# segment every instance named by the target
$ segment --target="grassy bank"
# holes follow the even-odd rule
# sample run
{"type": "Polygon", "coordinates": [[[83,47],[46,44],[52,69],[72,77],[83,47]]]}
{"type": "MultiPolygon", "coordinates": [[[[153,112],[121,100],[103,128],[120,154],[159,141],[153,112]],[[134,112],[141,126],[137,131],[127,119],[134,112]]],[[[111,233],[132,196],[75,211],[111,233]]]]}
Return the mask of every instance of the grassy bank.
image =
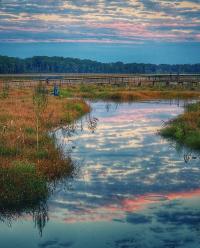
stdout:
{"type": "MultiPolygon", "coordinates": [[[[10,88],[5,83],[0,90],[0,104],[1,108],[0,115],[0,178],[1,185],[0,196],[0,212],[4,209],[20,209],[30,208],[47,199],[49,193],[48,182],[51,182],[71,174],[73,170],[73,165],[70,158],[64,158],[59,148],[56,147],[55,142],[49,135],[49,132],[56,127],[63,126],[70,123],[79,118],[90,110],[89,106],[81,98],[97,100],[127,101],[140,100],[185,98],[198,98],[200,95],[199,91],[181,89],[179,88],[174,89],[150,87],[143,88],[139,87],[135,88],[131,88],[93,85],[76,85],[64,87],[60,89],[61,93],[60,97],[55,97],[50,94],[50,89],[36,88],[34,89],[10,88]]],[[[199,105],[190,105],[187,109],[184,115],[170,122],[161,132],[163,136],[173,138],[180,142],[196,148],[200,148],[199,119],[199,105]]]]}
{"type": "Polygon", "coordinates": [[[193,103],[195,104],[190,104],[185,108],[185,112],[181,115],[178,117],[168,122],[164,128],[160,131],[160,133],[163,137],[171,139],[176,141],[180,144],[186,145],[187,146],[193,149],[200,149],[200,103],[193,103]]]}
{"type": "Polygon", "coordinates": [[[187,89],[179,87],[171,88],[154,86],[156,87],[145,86],[147,87],[116,87],[107,85],[103,86],[98,85],[94,84],[84,85],[78,84],[80,85],[72,85],[61,89],[61,95],[64,97],[81,97],[89,99],[109,100],[116,101],[127,101],[142,100],[165,99],[187,99],[196,98],[200,97],[200,90],[187,89]]]}
{"type": "Polygon", "coordinates": [[[38,127],[39,131],[39,149],[37,149],[36,130],[37,127],[36,122],[37,120],[35,111],[35,107],[33,103],[33,89],[28,89],[24,90],[16,89],[10,91],[8,97],[4,98],[0,98],[1,109],[0,116],[0,147],[1,167],[11,167],[13,162],[20,162],[24,161],[36,164],[36,169],[43,174],[50,176],[48,172],[48,167],[52,168],[61,166],[63,162],[61,159],[60,151],[55,148],[54,141],[48,136],[48,132],[54,127],[67,124],[80,117],[85,113],[89,111],[89,106],[84,101],[76,99],[70,99],[58,98],[48,95],[48,102],[46,107],[40,116],[40,122],[38,127]]]}
{"type": "Polygon", "coordinates": [[[70,158],[64,158],[59,148],[56,148],[54,139],[48,136],[48,132],[55,127],[65,125],[79,118],[90,110],[89,106],[82,100],[74,99],[66,99],[50,95],[47,89],[46,93],[48,98],[46,102],[45,107],[41,108],[43,101],[43,95],[34,97],[35,89],[12,89],[0,88],[0,104],[1,108],[0,115],[0,180],[1,184],[0,197],[0,209],[7,207],[14,208],[34,205],[36,203],[48,197],[48,193],[47,182],[51,182],[56,180],[71,173],[73,169],[73,165],[70,158]]]}

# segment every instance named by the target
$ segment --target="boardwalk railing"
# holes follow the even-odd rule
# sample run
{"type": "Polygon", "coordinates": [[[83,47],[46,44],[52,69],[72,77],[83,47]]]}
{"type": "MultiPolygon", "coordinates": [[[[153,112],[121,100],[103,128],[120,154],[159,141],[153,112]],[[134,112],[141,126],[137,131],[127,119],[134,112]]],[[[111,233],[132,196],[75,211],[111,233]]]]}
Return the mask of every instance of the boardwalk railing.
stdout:
{"type": "Polygon", "coordinates": [[[34,87],[38,81],[40,81],[48,85],[58,85],[62,86],[66,85],[83,84],[111,85],[114,86],[144,86],[149,85],[156,86],[171,86],[178,85],[185,86],[183,85],[190,86],[200,86],[200,74],[192,74],[194,75],[188,74],[155,74],[144,75],[126,74],[54,74],[43,74],[41,75],[37,74],[35,75],[0,75],[0,83],[7,83],[11,86],[24,87],[34,87]]]}

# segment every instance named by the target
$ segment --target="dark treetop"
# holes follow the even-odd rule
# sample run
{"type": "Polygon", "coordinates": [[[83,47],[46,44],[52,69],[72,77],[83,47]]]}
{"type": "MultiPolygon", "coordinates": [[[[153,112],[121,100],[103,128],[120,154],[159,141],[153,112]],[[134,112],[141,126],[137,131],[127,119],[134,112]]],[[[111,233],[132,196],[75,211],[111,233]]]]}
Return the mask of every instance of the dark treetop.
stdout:
{"type": "Polygon", "coordinates": [[[40,56],[29,58],[24,59],[4,56],[0,56],[0,74],[13,73],[127,73],[125,74],[134,73],[139,73],[143,74],[148,73],[186,73],[190,74],[200,73],[200,64],[181,64],[173,65],[163,64],[157,65],[153,64],[133,63],[129,63],[125,64],[121,62],[109,63],[103,63],[90,60],[83,60],[74,58],[54,57],[40,56]]]}

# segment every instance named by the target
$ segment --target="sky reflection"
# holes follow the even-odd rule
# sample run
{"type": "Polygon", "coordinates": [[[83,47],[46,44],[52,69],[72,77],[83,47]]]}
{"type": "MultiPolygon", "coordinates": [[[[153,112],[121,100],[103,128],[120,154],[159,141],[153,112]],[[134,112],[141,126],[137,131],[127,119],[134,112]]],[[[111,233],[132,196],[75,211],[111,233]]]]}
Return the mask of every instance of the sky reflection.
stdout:
{"type": "Polygon", "coordinates": [[[163,122],[183,112],[182,102],[179,106],[164,102],[136,103],[125,103],[117,106],[113,103],[109,105],[103,102],[92,103],[93,110],[90,116],[85,117],[75,125],[76,129],[69,135],[69,130],[62,129],[56,132],[57,141],[65,154],[71,154],[73,160],[77,165],[76,175],[70,180],[60,182],[48,202],[48,222],[43,231],[43,237],[37,236],[33,230],[32,221],[27,217],[20,218],[18,222],[13,224],[12,229],[0,228],[1,242],[7,248],[14,248],[16,243],[21,248],[26,248],[28,243],[30,248],[61,248],[66,247],[81,248],[85,247],[90,248],[162,248],[176,247],[187,248],[200,247],[200,239],[199,235],[200,225],[200,179],[199,154],[190,153],[188,149],[179,149],[169,142],[161,138],[157,133],[163,122]],[[98,118],[96,130],[87,129],[87,122],[90,117],[93,121],[93,117],[98,118]],[[184,154],[189,154],[190,159],[185,163],[184,154]]]}
{"type": "MultiPolygon", "coordinates": [[[[121,218],[126,215],[126,212],[140,210],[144,209],[147,205],[164,200],[170,201],[176,199],[199,197],[199,193],[200,173],[198,161],[193,161],[188,165],[184,161],[182,152],[179,155],[174,147],[170,145],[168,141],[162,139],[157,133],[163,122],[181,113],[183,109],[174,104],[164,103],[159,104],[155,102],[149,103],[142,103],[122,104],[116,108],[114,104],[109,111],[106,111],[106,103],[93,103],[93,115],[99,119],[97,128],[93,134],[87,128],[70,138],[72,142],[65,147],[67,152],[70,145],[74,147],[72,150],[72,157],[81,164],[81,171],[79,177],[74,180],[73,189],[69,192],[60,192],[59,197],[56,194],[56,199],[52,198],[50,205],[62,210],[64,216],[66,215],[71,217],[61,217],[61,219],[67,222],[102,221],[110,221],[114,218],[121,218]]],[[[58,141],[62,143],[63,134],[57,133],[58,141]]]]}

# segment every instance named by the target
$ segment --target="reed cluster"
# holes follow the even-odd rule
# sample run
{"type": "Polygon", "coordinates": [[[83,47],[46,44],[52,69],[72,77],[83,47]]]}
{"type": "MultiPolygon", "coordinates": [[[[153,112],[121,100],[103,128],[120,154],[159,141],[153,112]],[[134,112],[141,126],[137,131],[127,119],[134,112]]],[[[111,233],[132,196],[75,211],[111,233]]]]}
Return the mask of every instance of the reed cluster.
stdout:
{"type": "Polygon", "coordinates": [[[5,89],[4,86],[0,88],[0,92],[4,96],[0,98],[0,104],[1,108],[0,115],[0,180],[1,184],[0,197],[0,210],[6,206],[14,207],[26,204],[30,205],[47,197],[49,193],[48,188],[48,183],[57,180],[62,177],[69,175],[73,169],[73,164],[70,158],[64,157],[60,149],[56,146],[55,141],[49,133],[53,128],[67,124],[80,117],[85,113],[89,112],[90,108],[85,101],[78,99],[69,99],[51,96],[51,90],[44,87],[38,84],[35,88],[23,89],[17,88],[5,89]]]}

